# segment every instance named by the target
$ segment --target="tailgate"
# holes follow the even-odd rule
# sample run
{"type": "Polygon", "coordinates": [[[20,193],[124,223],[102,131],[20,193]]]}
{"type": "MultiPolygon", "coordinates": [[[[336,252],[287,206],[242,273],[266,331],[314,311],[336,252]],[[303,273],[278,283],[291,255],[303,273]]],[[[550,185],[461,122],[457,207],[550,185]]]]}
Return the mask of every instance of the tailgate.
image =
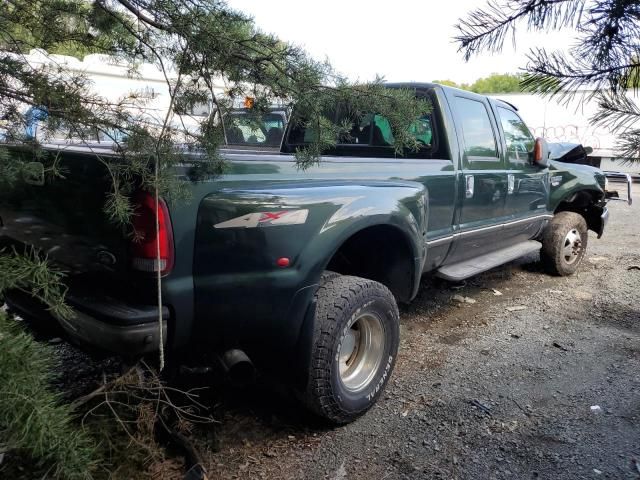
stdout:
{"type": "MultiPolygon", "coordinates": [[[[47,177],[44,184],[41,178],[20,178],[11,187],[0,191],[0,248],[9,246],[24,247],[34,247],[69,274],[92,272],[124,272],[128,263],[127,254],[128,243],[124,229],[113,224],[104,212],[104,205],[111,186],[109,171],[98,159],[95,154],[66,152],[62,153],[50,152],[33,164],[37,168],[39,163],[48,168],[57,154],[58,168],[62,176],[47,177]]],[[[25,160],[31,160],[33,154],[11,149],[10,155],[21,156],[25,160]]]]}

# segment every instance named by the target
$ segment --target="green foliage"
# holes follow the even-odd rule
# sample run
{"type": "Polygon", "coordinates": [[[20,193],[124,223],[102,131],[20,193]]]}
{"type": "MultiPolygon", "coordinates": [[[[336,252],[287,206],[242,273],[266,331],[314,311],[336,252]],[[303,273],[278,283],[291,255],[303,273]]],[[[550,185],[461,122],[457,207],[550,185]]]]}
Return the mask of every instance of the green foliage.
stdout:
{"type": "Polygon", "coordinates": [[[481,78],[470,84],[459,84],[450,80],[435,80],[434,82],[440,84],[474,92],[481,94],[512,93],[522,92],[521,82],[523,81],[524,76],[519,74],[502,74],[494,73],[487,77],[481,78]]]}
{"type": "Polygon", "coordinates": [[[143,364],[114,379],[88,395],[68,404],[50,386],[62,370],[52,349],[36,340],[16,321],[0,309],[0,445],[6,454],[0,468],[0,478],[47,478],[63,480],[100,479],[118,480],[168,478],[176,478],[185,472],[181,461],[172,459],[157,441],[155,435],[156,424],[159,420],[162,425],[174,425],[176,430],[186,434],[193,424],[209,424],[214,421],[206,414],[206,407],[198,402],[198,392],[185,392],[165,386],[155,371],[143,364]]]}
{"type": "Polygon", "coordinates": [[[446,86],[448,86],[456,88],[466,89],[465,87],[468,85],[464,84],[459,84],[451,80],[445,79],[443,80],[433,80],[434,83],[437,83],[446,86]]]}
{"type": "Polygon", "coordinates": [[[20,254],[15,251],[9,251],[0,249],[0,294],[12,289],[20,290],[45,304],[52,313],[61,318],[68,318],[73,314],[71,309],[64,302],[65,288],[61,282],[64,275],[50,266],[46,258],[41,258],[36,251],[32,250],[20,254]]]}
{"type": "Polygon", "coordinates": [[[94,4],[81,0],[39,0],[27,1],[15,0],[3,3],[0,9],[0,49],[25,53],[34,48],[41,48],[53,54],[70,55],[80,58],[90,53],[120,52],[124,46],[118,44],[124,40],[127,48],[133,47],[132,38],[124,34],[125,30],[111,19],[112,18],[94,4]]]}
{"type": "Polygon", "coordinates": [[[573,46],[568,52],[533,49],[529,52],[529,60],[522,83],[523,89],[562,99],[571,97],[579,93],[586,99],[596,97],[600,107],[598,113],[590,120],[595,124],[612,127],[618,133],[620,154],[638,160],[639,131],[626,127],[640,120],[640,111],[636,108],[629,108],[628,89],[633,89],[635,94],[640,86],[640,66],[638,52],[640,48],[640,3],[636,1],[618,0],[595,0],[588,2],[584,0],[490,0],[485,7],[473,11],[457,25],[460,34],[456,38],[466,59],[483,51],[500,52],[508,36],[515,40],[516,24],[524,25],[527,30],[537,32],[565,29],[574,29],[575,35],[573,46]]]}
{"type": "Polygon", "coordinates": [[[522,75],[512,74],[499,74],[495,73],[487,77],[476,80],[470,87],[470,90],[474,92],[484,94],[507,93],[521,92],[520,83],[522,79],[522,75]]]}
{"type": "Polygon", "coordinates": [[[13,158],[7,148],[0,148],[0,189],[5,191],[15,185],[17,181],[21,178],[24,167],[24,163],[19,159],[13,158]]]}
{"type": "Polygon", "coordinates": [[[60,397],[52,392],[49,387],[52,377],[53,362],[51,353],[47,347],[37,342],[0,310],[0,435],[5,447],[9,449],[5,462],[19,454],[30,456],[37,468],[50,473],[44,476],[64,480],[89,479],[96,466],[96,446],[85,433],[73,424],[74,418],[70,407],[61,403],[60,397]]]}

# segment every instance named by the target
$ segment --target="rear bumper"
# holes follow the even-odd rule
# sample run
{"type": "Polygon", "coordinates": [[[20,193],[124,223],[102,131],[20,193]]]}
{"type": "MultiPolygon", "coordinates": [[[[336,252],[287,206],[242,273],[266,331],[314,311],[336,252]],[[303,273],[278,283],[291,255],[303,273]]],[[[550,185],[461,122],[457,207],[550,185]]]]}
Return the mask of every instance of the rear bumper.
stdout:
{"type": "MultiPolygon", "coordinates": [[[[104,301],[69,296],[67,302],[73,308],[74,314],[70,319],[55,318],[72,342],[88,350],[113,353],[126,357],[133,357],[159,350],[160,332],[157,307],[147,306],[132,306],[110,299],[108,304],[104,301]]],[[[10,292],[6,298],[8,306],[26,319],[36,319],[42,321],[49,316],[49,321],[53,320],[43,306],[26,295],[16,292],[10,292]]],[[[163,306],[163,343],[167,345],[167,321],[169,317],[169,309],[163,306]]]]}
{"type": "MultiPolygon", "coordinates": [[[[76,310],[75,315],[70,319],[58,319],[59,323],[69,336],[73,342],[82,346],[115,353],[125,357],[138,356],[155,351],[159,349],[160,334],[159,321],[128,326],[112,325],[96,319],[76,310]]],[[[163,320],[162,324],[164,345],[166,345],[167,331],[167,321],[163,320]]]]}

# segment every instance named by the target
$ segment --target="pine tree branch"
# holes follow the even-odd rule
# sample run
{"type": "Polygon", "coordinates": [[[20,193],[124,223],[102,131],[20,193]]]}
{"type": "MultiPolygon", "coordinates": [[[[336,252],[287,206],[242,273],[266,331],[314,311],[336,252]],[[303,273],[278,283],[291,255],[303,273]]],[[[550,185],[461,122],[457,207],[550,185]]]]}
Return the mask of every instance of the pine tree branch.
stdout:
{"type": "Polygon", "coordinates": [[[515,33],[515,23],[527,19],[529,23],[528,28],[532,30],[551,29],[558,29],[566,26],[578,24],[586,0],[503,0],[499,1],[491,0],[482,8],[472,11],[465,19],[461,19],[455,27],[460,33],[454,39],[460,44],[459,51],[463,52],[466,61],[473,55],[485,50],[496,52],[502,49],[506,35],[510,30],[515,33]]]}
{"type": "Polygon", "coordinates": [[[123,6],[138,18],[139,20],[160,30],[167,31],[171,30],[168,26],[154,20],[146,15],[127,0],[117,0],[117,2],[123,6]]]}

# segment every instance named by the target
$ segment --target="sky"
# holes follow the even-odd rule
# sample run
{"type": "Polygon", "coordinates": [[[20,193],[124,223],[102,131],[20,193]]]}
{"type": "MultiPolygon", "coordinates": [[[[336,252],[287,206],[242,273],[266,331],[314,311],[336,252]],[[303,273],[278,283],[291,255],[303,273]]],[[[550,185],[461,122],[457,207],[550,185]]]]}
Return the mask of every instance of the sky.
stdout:
{"type": "Polygon", "coordinates": [[[458,31],[453,26],[470,11],[485,4],[485,0],[394,0],[385,2],[372,0],[323,0],[319,1],[291,0],[227,0],[230,6],[254,17],[256,24],[261,30],[275,34],[280,38],[305,48],[315,58],[323,61],[326,57],[337,71],[354,80],[373,80],[377,74],[389,81],[427,81],[448,79],[468,83],[492,73],[516,73],[527,64],[526,53],[533,47],[543,47],[551,50],[572,44],[572,36],[569,32],[527,33],[524,25],[518,30],[516,50],[509,40],[501,53],[496,55],[483,54],[465,63],[453,40],[458,31]]]}

